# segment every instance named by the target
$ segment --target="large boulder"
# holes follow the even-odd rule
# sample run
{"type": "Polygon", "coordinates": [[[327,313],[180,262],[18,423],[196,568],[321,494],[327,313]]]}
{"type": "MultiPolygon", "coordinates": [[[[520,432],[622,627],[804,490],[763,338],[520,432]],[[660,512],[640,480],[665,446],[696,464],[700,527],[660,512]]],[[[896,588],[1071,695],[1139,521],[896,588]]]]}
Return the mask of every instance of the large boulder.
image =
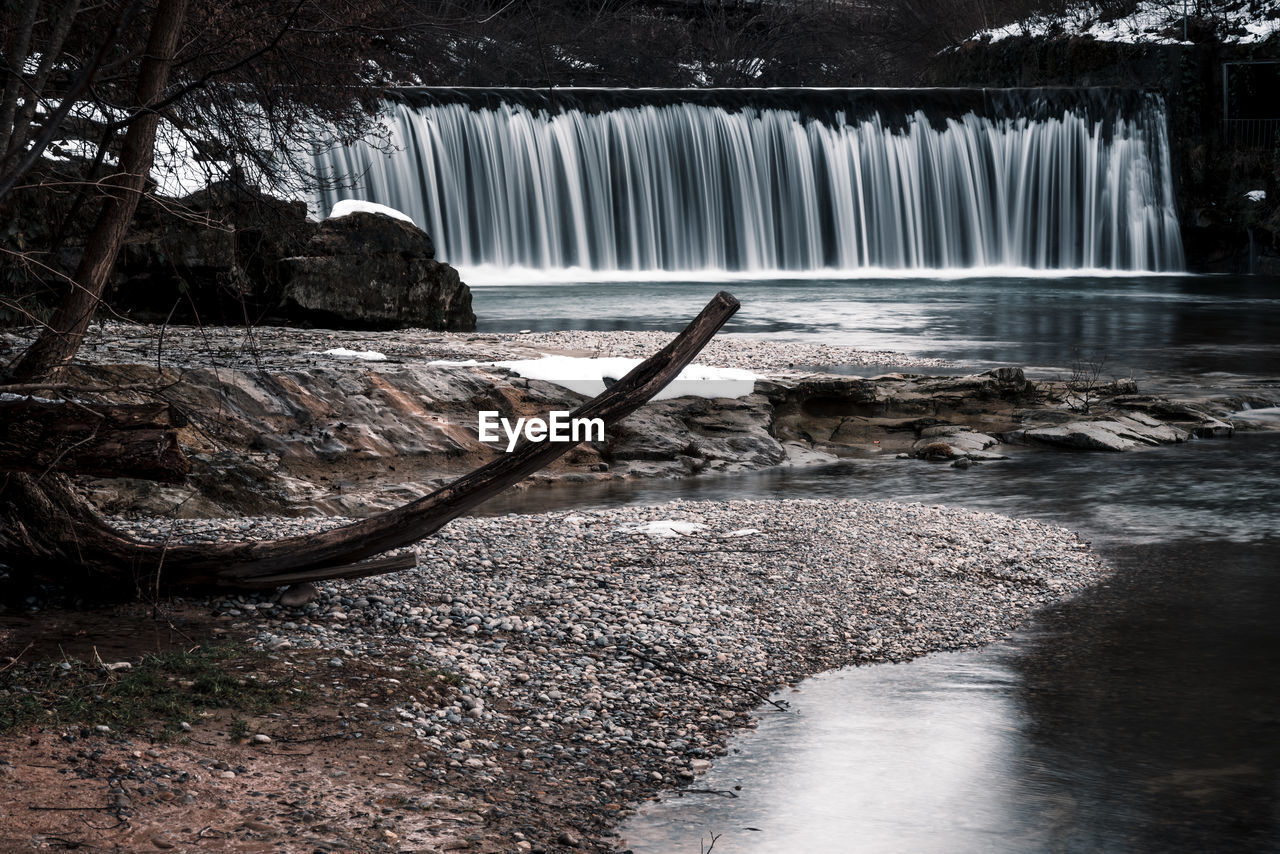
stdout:
{"type": "Polygon", "coordinates": [[[148,197],[140,207],[130,234],[116,265],[108,298],[114,310],[141,321],[237,325],[261,320],[274,310],[279,301],[278,260],[302,252],[318,226],[308,221],[305,203],[289,202],[232,182],[219,182],[177,201],[148,197]]]}
{"type": "Polygon", "coordinates": [[[363,211],[325,220],[300,254],[278,262],[282,289],[279,311],[293,321],[342,328],[379,329],[418,328],[457,331],[474,331],[476,319],[471,307],[471,293],[454,268],[435,260],[432,238],[411,223],[381,214],[363,211]]]}

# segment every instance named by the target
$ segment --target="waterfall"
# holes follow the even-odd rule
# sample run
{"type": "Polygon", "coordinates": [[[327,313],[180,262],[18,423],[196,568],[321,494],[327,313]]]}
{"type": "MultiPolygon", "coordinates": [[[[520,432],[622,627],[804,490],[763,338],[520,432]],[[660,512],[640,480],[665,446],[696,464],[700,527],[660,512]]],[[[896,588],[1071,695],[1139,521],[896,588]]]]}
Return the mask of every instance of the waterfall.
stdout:
{"type": "Polygon", "coordinates": [[[336,146],[316,153],[317,171],[337,185],[317,199],[323,212],[341,198],[361,198],[401,209],[434,237],[440,258],[456,266],[487,265],[555,270],[783,273],[980,269],[1171,271],[1182,269],[1163,102],[1157,95],[1103,90],[621,90],[412,90],[386,104],[387,145],[336,146]]]}

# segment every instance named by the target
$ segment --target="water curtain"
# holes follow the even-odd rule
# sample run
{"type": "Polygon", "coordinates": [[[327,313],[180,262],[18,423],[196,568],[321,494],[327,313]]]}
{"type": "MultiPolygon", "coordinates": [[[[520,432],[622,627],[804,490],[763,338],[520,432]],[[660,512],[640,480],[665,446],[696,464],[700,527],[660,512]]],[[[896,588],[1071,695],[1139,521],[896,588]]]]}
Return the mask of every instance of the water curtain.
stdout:
{"type": "Polygon", "coordinates": [[[453,264],[608,271],[702,271],[777,272],[1006,268],[1173,271],[1184,265],[1173,194],[1163,101],[1157,95],[1103,90],[805,90],[748,92],[564,90],[420,90],[387,103],[388,148],[359,144],[316,152],[319,172],[349,186],[326,190],[318,201],[324,212],[340,198],[357,197],[403,210],[435,238],[441,258],[453,264]]]}

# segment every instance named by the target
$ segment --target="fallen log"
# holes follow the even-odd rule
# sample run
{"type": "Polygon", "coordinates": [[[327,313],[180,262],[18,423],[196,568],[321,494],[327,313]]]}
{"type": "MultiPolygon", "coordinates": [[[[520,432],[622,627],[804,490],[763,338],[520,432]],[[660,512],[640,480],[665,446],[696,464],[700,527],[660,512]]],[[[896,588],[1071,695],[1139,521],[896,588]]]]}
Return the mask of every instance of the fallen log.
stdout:
{"type": "MultiPolygon", "coordinates": [[[[141,591],[164,587],[206,587],[244,589],[268,589],[290,584],[344,577],[358,577],[402,570],[413,563],[395,557],[369,563],[363,561],[420,540],[568,452],[577,442],[524,442],[513,451],[418,500],[370,518],[324,532],[270,541],[169,546],[139,542],[108,526],[74,493],[69,479],[52,473],[39,482],[31,474],[0,475],[0,562],[14,568],[72,564],[91,579],[96,577],[110,587],[141,591]]],[[[636,410],[669,383],[687,366],[740,306],[734,296],[721,291],[672,342],[601,393],[572,412],[570,418],[600,418],[609,426],[636,410]]]]}
{"type": "Polygon", "coordinates": [[[131,404],[97,404],[27,398],[0,401],[0,472],[26,472],[40,474],[53,471],[109,477],[132,477],[168,483],[182,483],[190,472],[190,464],[180,448],[174,427],[185,422],[167,403],[131,404]]]}

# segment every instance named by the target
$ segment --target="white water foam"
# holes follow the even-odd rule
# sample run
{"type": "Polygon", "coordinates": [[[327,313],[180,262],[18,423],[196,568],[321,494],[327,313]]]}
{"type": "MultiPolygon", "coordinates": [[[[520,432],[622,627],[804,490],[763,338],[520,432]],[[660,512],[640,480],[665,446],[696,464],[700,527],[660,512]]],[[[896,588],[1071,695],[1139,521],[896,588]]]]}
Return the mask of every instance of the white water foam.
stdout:
{"type": "Polygon", "coordinates": [[[361,175],[358,191],[344,191],[402,211],[423,225],[436,241],[440,257],[458,268],[529,268],[581,280],[621,277],[805,276],[919,274],[1024,275],[1024,271],[1161,272],[1183,269],[1162,101],[1151,95],[1140,108],[1101,119],[1070,107],[1038,118],[980,116],[972,112],[940,120],[917,110],[890,122],[878,116],[817,121],[796,110],[681,103],[552,112],[511,102],[480,108],[464,103],[388,104],[387,125],[396,150],[387,152],[361,144],[318,153],[317,168],[340,181],[361,175]]]}

